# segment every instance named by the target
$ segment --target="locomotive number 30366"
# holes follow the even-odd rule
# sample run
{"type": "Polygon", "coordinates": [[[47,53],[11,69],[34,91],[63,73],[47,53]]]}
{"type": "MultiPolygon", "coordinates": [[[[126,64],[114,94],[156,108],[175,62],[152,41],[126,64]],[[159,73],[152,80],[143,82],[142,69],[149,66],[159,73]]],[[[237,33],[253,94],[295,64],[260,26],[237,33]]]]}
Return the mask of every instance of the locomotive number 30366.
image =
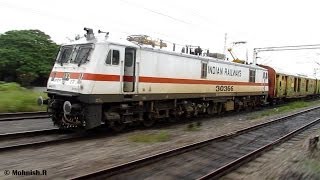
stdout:
{"type": "Polygon", "coordinates": [[[226,86],[220,85],[222,86],[216,86],[216,90],[217,92],[222,91],[233,91],[233,86],[226,86]]]}

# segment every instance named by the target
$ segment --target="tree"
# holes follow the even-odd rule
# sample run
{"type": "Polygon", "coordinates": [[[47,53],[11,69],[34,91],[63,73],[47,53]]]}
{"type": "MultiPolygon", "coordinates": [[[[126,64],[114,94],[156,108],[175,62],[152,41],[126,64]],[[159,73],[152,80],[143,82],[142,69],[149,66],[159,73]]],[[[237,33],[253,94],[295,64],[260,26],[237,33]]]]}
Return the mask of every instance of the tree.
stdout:
{"type": "Polygon", "coordinates": [[[37,80],[45,78],[47,79],[51,69],[54,62],[54,59],[58,51],[58,45],[51,40],[50,36],[39,30],[12,30],[0,35],[0,80],[9,81],[16,81],[24,85],[29,85],[37,80]]]}

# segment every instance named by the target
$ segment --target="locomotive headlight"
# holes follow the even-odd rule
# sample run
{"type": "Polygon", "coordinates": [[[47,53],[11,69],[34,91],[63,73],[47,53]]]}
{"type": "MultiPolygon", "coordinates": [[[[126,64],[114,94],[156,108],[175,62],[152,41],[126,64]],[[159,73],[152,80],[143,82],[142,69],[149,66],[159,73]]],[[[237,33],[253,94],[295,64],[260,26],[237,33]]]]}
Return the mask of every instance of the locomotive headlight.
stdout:
{"type": "Polygon", "coordinates": [[[74,110],[79,110],[81,109],[81,105],[79,104],[71,104],[71,102],[69,101],[65,101],[63,105],[63,110],[65,115],[67,115],[71,114],[71,111],[74,110]]]}
{"type": "Polygon", "coordinates": [[[69,115],[71,113],[72,107],[71,102],[69,101],[65,101],[63,105],[63,108],[64,114],[69,115]]]}

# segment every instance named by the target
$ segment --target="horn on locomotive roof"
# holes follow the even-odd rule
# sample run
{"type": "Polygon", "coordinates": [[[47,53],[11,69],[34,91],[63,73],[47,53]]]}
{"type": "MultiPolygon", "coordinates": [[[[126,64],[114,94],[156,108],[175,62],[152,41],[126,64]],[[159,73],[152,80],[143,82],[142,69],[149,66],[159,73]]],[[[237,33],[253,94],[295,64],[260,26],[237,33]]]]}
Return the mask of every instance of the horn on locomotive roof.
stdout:
{"type": "Polygon", "coordinates": [[[105,37],[107,38],[109,34],[109,32],[105,32],[100,30],[98,30],[99,35],[101,33],[105,33],[107,35],[105,37]]]}
{"type": "Polygon", "coordinates": [[[89,28],[84,27],[86,28],[83,29],[87,32],[84,36],[85,36],[87,40],[91,40],[95,38],[94,36],[93,29],[89,28]]]}

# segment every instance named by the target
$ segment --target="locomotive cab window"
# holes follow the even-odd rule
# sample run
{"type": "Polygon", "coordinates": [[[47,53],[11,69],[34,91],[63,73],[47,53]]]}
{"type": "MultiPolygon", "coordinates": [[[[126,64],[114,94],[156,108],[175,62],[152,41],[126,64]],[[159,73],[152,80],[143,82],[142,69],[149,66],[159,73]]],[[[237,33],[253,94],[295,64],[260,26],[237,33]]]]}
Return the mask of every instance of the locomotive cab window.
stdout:
{"type": "Polygon", "coordinates": [[[202,62],[201,69],[201,78],[207,78],[207,62],[202,62]]]}
{"type": "Polygon", "coordinates": [[[120,54],[118,50],[109,50],[106,61],[106,64],[113,65],[119,65],[120,54]]]}
{"type": "Polygon", "coordinates": [[[249,82],[255,82],[255,78],[256,72],[255,70],[250,70],[249,73],[249,82]]]}
{"type": "Polygon", "coordinates": [[[92,51],[93,47],[92,45],[82,45],[78,47],[77,55],[76,56],[73,62],[74,63],[78,64],[80,67],[80,65],[85,63],[90,60],[89,59],[89,58],[92,51]]]}
{"type": "Polygon", "coordinates": [[[69,60],[71,56],[73,49],[73,47],[71,46],[63,46],[64,47],[61,47],[60,51],[58,59],[57,57],[57,62],[60,63],[67,63],[69,60]]]}

